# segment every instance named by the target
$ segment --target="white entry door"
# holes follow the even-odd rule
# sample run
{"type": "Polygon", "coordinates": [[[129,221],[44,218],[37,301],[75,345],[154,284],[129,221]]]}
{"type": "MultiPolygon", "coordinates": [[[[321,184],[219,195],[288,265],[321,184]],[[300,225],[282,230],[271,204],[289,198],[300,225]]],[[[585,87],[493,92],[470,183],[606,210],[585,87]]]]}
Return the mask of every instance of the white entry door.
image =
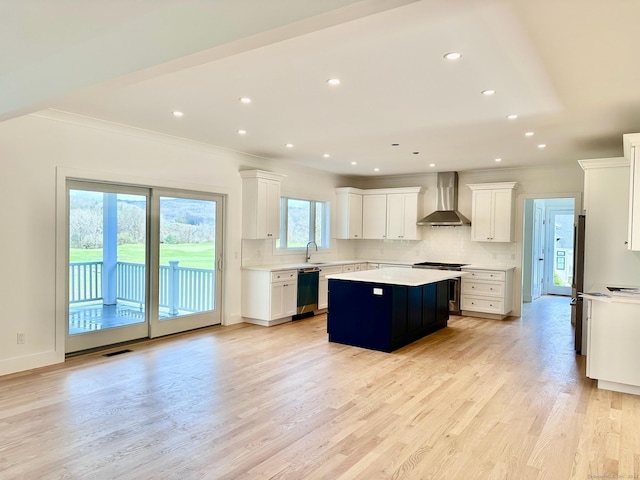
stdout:
{"type": "Polygon", "coordinates": [[[545,269],[546,293],[571,296],[571,291],[573,268],[574,226],[574,211],[567,209],[559,209],[549,208],[547,212],[548,219],[547,238],[547,250],[548,254],[545,269]]]}

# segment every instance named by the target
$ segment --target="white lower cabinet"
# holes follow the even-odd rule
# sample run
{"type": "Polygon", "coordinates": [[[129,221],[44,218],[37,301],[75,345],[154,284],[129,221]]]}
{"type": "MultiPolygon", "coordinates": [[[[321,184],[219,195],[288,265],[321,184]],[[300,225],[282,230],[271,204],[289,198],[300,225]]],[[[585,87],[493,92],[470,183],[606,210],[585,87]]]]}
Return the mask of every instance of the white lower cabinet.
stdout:
{"type": "Polygon", "coordinates": [[[640,305],[636,303],[626,303],[624,298],[615,298],[609,302],[594,300],[586,300],[588,316],[587,329],[587,344],[588,342],[586,373],[589,378],[598,379],[598,388],[640,395],[640,371],[638,367],[640,360],[640,351],[637,347],[637,341],[640,336],[640,323],[638,319],[640,312],[640,305]]]}
{"type": "Polygon", "coordinates": [[[343,265],[336,265],[338,266],[321,267],[319,278],[318,306],[318,309],[324,309],[328,308],[328,280],[325,276],[329,275],[343,273],[343,265]]]}
{"type": "Polygon", "coordinates": [[[297,270],[276,271],[256,270],[242,270],[242,315],[247,322],[265,326],[270,326],[289,321],[290,317],[296,314],[297,306],[297,270]]]}
{"type": "Polygon", "coordinates": [[[464,267],[461,270],[468,273],[462,277],[461,288],[461,309],[463,315],[503,319],[511,312],[512,308],[513,267],[499,270],[479,269],[464,267]]]}

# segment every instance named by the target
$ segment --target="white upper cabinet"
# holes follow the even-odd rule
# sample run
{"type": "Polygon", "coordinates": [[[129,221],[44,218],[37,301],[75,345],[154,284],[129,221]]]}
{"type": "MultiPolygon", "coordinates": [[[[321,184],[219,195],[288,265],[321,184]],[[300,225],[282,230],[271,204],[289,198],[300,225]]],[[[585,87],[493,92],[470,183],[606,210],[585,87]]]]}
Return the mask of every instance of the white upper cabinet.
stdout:
{"type": "Polygon", "coordinates": [[[363,219],[362,220],[363,210],[363,204],[361,190],[348,187],[336,188],[336,229],[335,238],[340,239],[358,239],[362,238],[363,219]]]}
{"type": "Polygon", "coordinates": [[[517,182],[500,182],[502,183],[478,184],[469,184],[468,186],[472,191],[471,240],[485,242],[513,242],[513,214],[514,192],[517,182]]]}
{"type": "Polygon", "coordinates": [[[247,170],[239,172],[243,179],[242,192],[243,205],[242,211],[243,239],[279,239],[280,205],[280,185],[284,175],[258,170],[247,170]]]}
{"type": "Polygon", "coordinates": [[[386,239],[387,204],[387,194],[365,194],[363,197],[363,238],[368,239],[386,239]]]}
{"type": "Polygon", "coordinates": [[[348,187],[336,188],[336,199],[337,209],[335,238],[344,239],[358,238],[371,239],[388,239],[421,240],[423,231],[417,226],[417,221],[422,218],[423,204],[422,187],[408,187],[364,190],[348,187]]]}
{"type": "Polygon", "coordinates": [[[623,136],[624,154],[630,163],[629,206],[628,235],[627,244],[628,250],[640,251],[640,134],[627,134],[623,136]]]}
{"type": "Polygon", "coordinates": [[[387,195],[387,239],[422,240],[422,231],[417,225],[417,221],[421,218],[422,206],[421,189],[416,189],[419,191],[408,193],[396,193],[387,195]]]}

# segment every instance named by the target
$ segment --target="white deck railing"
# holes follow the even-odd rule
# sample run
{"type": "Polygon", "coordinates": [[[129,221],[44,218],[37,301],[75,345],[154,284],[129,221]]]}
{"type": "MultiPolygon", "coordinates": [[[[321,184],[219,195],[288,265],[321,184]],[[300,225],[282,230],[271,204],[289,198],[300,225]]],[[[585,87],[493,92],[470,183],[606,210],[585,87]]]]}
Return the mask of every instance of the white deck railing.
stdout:
{"type": "MultiPolygon", "coordinates": [[[[168,266],[160,266],[159,285],[159,306],[169,309],[169,315],[175,315],[181,312],[200,312],[214,309],[215,275],[214,270],[185,267],[178,267],[178,261],[170,261],[168,266]]],[[[70,287],[69,292],[69,303],[75,304],[103,299],[102,290],[102,270],[103,262],[74,262],[69,265],[70,269],[69,274],[70,287]]],[[[116,269],[116,296],[118,300],[130,301],[144,305],[145,301],[145,284],[146,276],[144,264],[125,262],[117,262],[116,269]]]]}
{"type": "Polygon", "coordinates": [[[69,279],[70,283],[69,288],[69,299],[70,303],[77,303],[98,300],[102,299],[102,266],[103,262],[75,262],[70,264],[69,279]]]}

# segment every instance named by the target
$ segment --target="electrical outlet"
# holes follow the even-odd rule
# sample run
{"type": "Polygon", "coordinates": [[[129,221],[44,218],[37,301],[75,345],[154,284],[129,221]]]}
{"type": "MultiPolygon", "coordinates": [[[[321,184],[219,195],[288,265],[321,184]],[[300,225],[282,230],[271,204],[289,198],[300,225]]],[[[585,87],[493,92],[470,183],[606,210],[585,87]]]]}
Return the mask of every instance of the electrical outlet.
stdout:
{"type": "Polygon", "coordinates": [[[17,333],[17,344],[25,344],[26,340],[25,338],[25,334],[23,333],[17,333]]]}

